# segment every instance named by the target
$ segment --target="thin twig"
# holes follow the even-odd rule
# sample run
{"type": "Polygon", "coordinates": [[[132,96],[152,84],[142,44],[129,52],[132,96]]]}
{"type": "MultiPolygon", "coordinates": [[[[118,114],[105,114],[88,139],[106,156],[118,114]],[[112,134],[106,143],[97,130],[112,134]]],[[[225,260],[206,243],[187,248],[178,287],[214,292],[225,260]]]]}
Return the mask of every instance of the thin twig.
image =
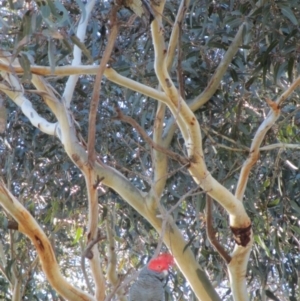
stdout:
{"type": "Polygon", "coordinates": [[[176,153],[165,148],[161,146],[156,143],[151,139],[140,125],[132,118],[123,114],[120,109],[120,108],[116,107],[115,108],[117,115],[114,119],[120,120],[130,124],[134,128],[138,131],[138,132],[148,144],[156,150],[161,152],[165,154],[174,160],[178,161],[179,162],[184,165],[189,164],[189,160],[186,158],[177,154],[176,153]]]}
{"type": "Polygon", "coordinates": [[[137,271],[130,276],[130,277],[126,277],[127,276],[125,275],[119,278],[119,285],[118,285],[115,287],[114,288],[110,294],[106,297],[105,301],[110,301],[113,297],[116,294],[122,289],[126,287],[130,282],[135,280],[138,276],[139,275],[139,271],[137,271]],[[122,282],[122,281],[125,277],[127,278],[122,282]]]}
{"type": "MultiPolygon", "coordinates": [[[[228,137],[225,135],[221,134],[221,133],[216,131],[210,127],[203,125],[202,124],[202,129],[207,135],[209,131],[216,135],[229,142],[233,144],[238,145],[237,141],[228,137]]],[[[249,151],[250,149],[251,148],[241,145],[239,145],[243,150],[244,151],[249,151]]],[[[236,150],[241,151],[240,149],[236,149],[236,150]]]]}
{"type": "Polygon", "coordinates": [[[211,141],[211,142],[215,147],[215,145],[221,148],[227,149],[232,151],[241,152],[245,152],[248,150],[241,148],[236,148],[230,147],[220,143],[216,142],[214,138],[210,135],[206,128],[203,128],[202,126],[202,131],[206,134],[211,141]]]}
{"type": "Polygon", "coordinates": [[[98,174],[96,180],[96,181],[94,185],[93,186],[94,189],[97,189],[98,187],[104,179],[104,177],[102,177],[100,178],[98,174]]]}
{"type": "Polygon", "coordinates": [[[159,205],[161,213],[162,213],[162,225],[160,235],[160,237],[153,257],[157,257],[160,252],[163,242],[163,238],[165,234],[168,220],[169,220],[169,217],[174,210],[183,202],[183,200],[190,196],[197,195],[205,192],[202,192],[204,191],[198,192],[196,191],[200,188],[198,187],[194,187],[196,188],[192,189],[182,196],[181,197],[176,204],[171,207],[167,212],[163,212],[163,210],[161,206],[159,205]]]}

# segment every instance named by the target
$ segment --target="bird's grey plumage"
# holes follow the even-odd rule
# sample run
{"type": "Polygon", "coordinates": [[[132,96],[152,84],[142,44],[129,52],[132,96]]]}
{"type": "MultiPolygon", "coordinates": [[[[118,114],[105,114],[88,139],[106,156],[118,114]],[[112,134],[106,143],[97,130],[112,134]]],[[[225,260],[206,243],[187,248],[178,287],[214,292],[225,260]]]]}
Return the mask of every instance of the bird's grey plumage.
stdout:
{"type": "Polygon", "coordinates": [[[163,272],[159,273],[151,270],[146,267],[141,270],[141,271],[137,280],[131,287],[129,293],[129,301],[165,301],[164,281],[166,274],[163,272]]]}

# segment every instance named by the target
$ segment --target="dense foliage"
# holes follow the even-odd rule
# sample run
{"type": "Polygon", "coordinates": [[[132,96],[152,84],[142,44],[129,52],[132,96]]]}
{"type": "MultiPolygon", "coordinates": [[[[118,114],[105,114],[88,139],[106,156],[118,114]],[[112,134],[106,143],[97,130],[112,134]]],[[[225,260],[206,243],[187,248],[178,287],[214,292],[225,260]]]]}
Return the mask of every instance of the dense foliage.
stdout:
{"type": "MultiPolygon", "coordinates": [[[[234,191],[241,167],[247,158],[253,136],[270,110],[264,99],[275,99],[298,77],[300,66],[300,3],[296,0],[282,1],[196,1],[190,1],[183,24],[177,52],[171,68],[172,79],[184,92],[183,97],[193,108],[201,126],[206,164],[213,176],[229,190],[234,191]],[[217,69],[240,26],[245,21],[243,42],[226,71],[215,93],[202,105],[193,106],[217,69]]],[[[274,300],[300,300],[300,274],[300,177],[299,92],[298,88],[284,104],[279,120],[266,136],[258,163],[253,167],[243,202],[252,221],[255,242],[249,262],[247,279],[251,300],[262,300],[262,295],[274,300]]],[[[81,173],[65,153],[58,139],[47,135],[31,125],[16,105],[2,93],[8,114],[6,130],[0,137],[0,160],[1,176],[11,191],[33,215],[51,239],[63,273],[72,283],[85,288],[80,262],[86,239],[84,235],[86,226],[87,202],[85,183],[81,173]]],[[[74,34],[85,3],[80,1],[0,1],[0,49],[11,52],[18,59],[25,71],[20,79],[26,90],[32,90],[30,64],[46,65],[51,67],[69,65],[72,59],[72,52],[75,44],[83,50],[83,64],[99,63],[107,41],[108,16],[112,3],[104,1],[97,4],[90,19],[84,45],[77,40],[74,34]]],[[[130,125],[114,119],[116,105],[138,122],[151,137],[158,101],[119,86],[103,78],[97,121],[96,150],[103,161],[119,170],[139,189],[148,192],[152,174],[151,148],[130,125]]],[[[170,159],[168,178],[162,201],[167,208],[174,206],[184,194],[193,189],[195,193],[181,201],[172,214],[193,252],[217,288],[222,300],[231,300],[225,265],[221,258],[210,245],[205,232],[205,194],[199,190],[191,177],[179,163],[170,159]]],[[[105,223],[114,226],[119,273],[124,274],[145,264],[156,248],[159,236],[150,224],[113,191],[104,187],[99,197],[100,228],[105,232],[105,223]]],[[[4,210],[0,210],[1,227],[0,234],[0,266],[4,269],[0,275],[0,298],[11,301],[10,278],[12,273],[19,275],[22,282],[24,300],[58,300],[56,293],[47,283],[36,260],[36,252],[28,239],[7,227],[9,217],[4,210]]],[[[159,88],[153,65],[154,55],[149,25],[139,18],[133,18],[131,10],[123,8],[117,13],[122,26],[109,64],[120,74],[152,87],[159,88]]],[[[78,81],[72,101],[71,109],[82,136],[87,140],[89,107],[95,76],[81,75],[78,81]]],[[[168,300],[194,300],[193,293],[179,271],[174,269],[169,278],[168,300]]],[[[214,223],[219,241],[230,251],[233,245],[226,215],[221,207],[214,203],[214,223]]],[[[165,36],[168,41],[179,4],[177,0],[166,2],[164,14],[165,36]]],[[[55,117],[38,95],[29,91],[27,96],[39,114],[54,123],[55,117]]],[[[172,150],[184,156],[186,152],[180,132],[176,131],[170,145],[172,150]]],[[[48,81],[62,96],[67,78],[49,76],[48,81]]],[[[107,241],[103,240],[99,244],[104,273],[106,268],[107,241]]],[[[165,118],[165,136],[173,121],[171,115],[167,110],[165,118]]]]}

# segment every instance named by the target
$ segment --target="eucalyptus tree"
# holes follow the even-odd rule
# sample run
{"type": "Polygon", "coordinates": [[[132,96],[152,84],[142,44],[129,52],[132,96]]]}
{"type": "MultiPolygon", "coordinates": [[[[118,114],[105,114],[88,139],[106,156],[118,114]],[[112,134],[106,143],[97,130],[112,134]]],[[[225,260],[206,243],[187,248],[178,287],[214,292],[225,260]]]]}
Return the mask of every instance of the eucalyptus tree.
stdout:
{"type": "Polygon", "coordinates": [[[235,1],[214,2],[206,1],[120,1],[112,2],[50,1],[20,2],[1,1],[0,91],[1,171],[0,199],[2,224],[0,242],[1,298],[8,300],[126,300],[129,284],[138,275],[132,271],[160,252],[170,252],[175,258],[177,268],[170,276],[166,300],[299,300],[300,203],[299,192],[299,76],[299,1],[235,1]]]}

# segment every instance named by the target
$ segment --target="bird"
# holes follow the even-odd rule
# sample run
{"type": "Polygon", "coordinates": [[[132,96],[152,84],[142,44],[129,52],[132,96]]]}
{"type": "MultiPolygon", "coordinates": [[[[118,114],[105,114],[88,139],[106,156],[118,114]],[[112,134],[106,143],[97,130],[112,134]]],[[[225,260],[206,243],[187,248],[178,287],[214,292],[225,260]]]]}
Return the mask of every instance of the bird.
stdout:
{"type": "Polygon", "coordinates": [[[140,272],[137,280],[131,287],[129,291],[129,301],[165,301],[164,281],[168,273],[169,268],[174,265],[174,258],[171,254],[163,253],[150,261],[140,272]]]}

